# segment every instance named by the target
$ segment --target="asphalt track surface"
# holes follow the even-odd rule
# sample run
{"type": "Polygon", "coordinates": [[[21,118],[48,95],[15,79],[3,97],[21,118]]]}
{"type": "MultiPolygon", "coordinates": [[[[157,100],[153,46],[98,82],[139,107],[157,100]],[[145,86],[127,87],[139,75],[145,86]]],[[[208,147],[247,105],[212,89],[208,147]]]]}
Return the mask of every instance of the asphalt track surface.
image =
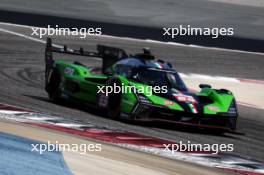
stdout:
{"type": "MultiPolygon", "coordinates": [[[[199,26],[228,26],[235,27],[236,35],[240,36],[249,37],[260,38],[264,39],[263,30],[264,23],[263,18],[263,4],[262,6],[256,1],[250,1],[251,6],[245,6],[238,2],[234,4],[226,3],[220,3],[222,0],[213,0],[217,2],[209,0],[162,0],[164,1],[156,0],[137,0],[131,1],[125,0],[113,0],[109,1],[99,0],[51,0],[42,1],[38,0],[30,0],[26,1],[14,0],[0,0],[0,9],[4,10],[20,12],[29,12],[37,14],[46,14],[57,16],[69,17],[79,19],[90,20],[120,24],[133,24],[141,26],[159,27],[170,26],[174,26],[178,24],[189,24],[199,26]]],[[[232,2],[236,0],[231,0],[228,2],[232,2]]]]}
{"type": "Polygon", "coordinates": [[[74,1],[70,0],[37,1],[33,0],[24,1],[16,0],[0,0],[0,21],[37,26],[45,26],[49,25],[53,26],[58,25],[61,27],[103,27],[103,34],[119,36],[126,36],[135,38],[148,39],[176,42],[187,44],[191,44],[216,47],[243,50],[257,52],[264,52],[264,20],[264,6],[259,5],[249,2],[256,6],[249,6],[237,4],[222,3],[205,0],[187,0],[183,1],[177,0],[167,0],[161,1],[157,0],[133,1],[113,0],[109,1],[99,0],[78,0],[74,1]],[[178,27],[181,25],[194,27],[227,28],[234,28],[234,36],[220,36],[216,39],[212,39],[212,36],[190,36],[186,35],[173,38],[169,36],[163,36],[164,31],[162,27],[178,27]]]}
{"type": "MultiPolygon", "coordinates": [[[[222,136],[213,135],[188,128],[183,128],[174,125],[158,123],[148,124],[133,124],[112,120],[107,118],[98,111],[88,108],[75,106],[54,104],[49,101],[47,95],[44,90],[44,45],[18,36],[0,32],[0,56],[1,60],[0,69],[0,102],[21,106],[31,109],[56,115],[80,121],[84,123],[89,122],[100,126],[104,126],[112,128],[123,129],[137,133],[163,138],[179,142],[179,141],[195,143],[203,143],[212,144],[219,143],[234,144],[234,154],[252,158],[262,161],[264,161],[264,123],[262,119],[264,111],[245,107],[239,106],[240,117],[238,121],[238,131],[241,134],[233,134],[229,133],[222,136]]],[[[55,37],[53,43],[62,44],[70,43],[70,47],[77,48],[82,45],[85,49],[94,50],[97,43],[119,46],[131,53],[138,52],[142,47],[147,46],[152,47],[153,53],[171,62],[180,72],[193,73],[202,73],[212,75],[234,76],[244,78],[263,79],[264,73],[262,67],[264,64],[264,56],[262,55],[202,49],[160,44],[140,42],[98,37],[86,39],[82,39],[75,37],[55,37]]],[[[96,60],[82,57],[77,60],[91,66],[98,66],[102,63],[96,60]]],[[[3,26],[0,27],[28,35],[32,32],[28,29],[3,26]]],[[[55,57],[73,60],[72,56],[63,56],[55,55],[55,57]]]]}

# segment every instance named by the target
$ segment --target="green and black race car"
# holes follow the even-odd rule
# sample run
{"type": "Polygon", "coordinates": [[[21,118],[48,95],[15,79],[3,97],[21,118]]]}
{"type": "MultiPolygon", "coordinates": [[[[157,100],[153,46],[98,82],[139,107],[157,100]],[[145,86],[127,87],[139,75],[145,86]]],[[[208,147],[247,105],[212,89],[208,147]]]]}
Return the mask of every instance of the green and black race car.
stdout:
{"type": "Polygon", "coordinates": [[[213,89],[210,85],[200,84],[201,91],[197,93],[190,92],[177,72],[170,63],[160,60],[155,60],[155,58],[148,49],[144,49],[144,52],[133,55],[128,55],[124,50],[117,48],[101,45],[97,45],[97,52],[89,52],[82,49],[74,50],[66,47],[54,47],[50,38],[47,41],[45,55],[46,68],[45,77],[46,81],[45,88],[49,96],[52,101],[65,100],[71,100],[95,106],[107,111],[107,116],[118,119],[149,121],[162,121],[195,126],[203,128],[213,128],[227,131],[236,129],[236,125],[238,114],[235,98],[233,94],[229,90],[223,89],[213,89]],[[53,60],[53,52],[83,56],[102,58],[102,67],[90,67],[78,62],[69,62],[61,60],[53,60]]]}

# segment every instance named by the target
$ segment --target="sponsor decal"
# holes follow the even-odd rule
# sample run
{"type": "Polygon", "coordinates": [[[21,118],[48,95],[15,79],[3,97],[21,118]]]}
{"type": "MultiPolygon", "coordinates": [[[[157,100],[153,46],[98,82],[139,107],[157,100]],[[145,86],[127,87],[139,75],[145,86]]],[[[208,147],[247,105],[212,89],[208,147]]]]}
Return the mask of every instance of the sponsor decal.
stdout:
{"type": "Polygon", "coordinates": [[[180,94],[173,94],[174,97],[179,101],[183,102],[196,104],[198,102],[191,96],[180,94]]]}
{"type": "Polygon", "coordinates": [[[164,101],[164,105],[168,106],[172,106],[174,103],[172,101],[166,100],[164,101]]]}
{"type": "Polygon", "coordinates": [[[64,69],[64,73],[69,75],[73,75],[75,72],[75,70],[73,68],[67,67],[64,69]]]}
{"type": "Polygon", "coordinates": [[[212,111],[219,112],[220,111],[219,107],[215,106],[208,106],[208,109],[212,111]]]}

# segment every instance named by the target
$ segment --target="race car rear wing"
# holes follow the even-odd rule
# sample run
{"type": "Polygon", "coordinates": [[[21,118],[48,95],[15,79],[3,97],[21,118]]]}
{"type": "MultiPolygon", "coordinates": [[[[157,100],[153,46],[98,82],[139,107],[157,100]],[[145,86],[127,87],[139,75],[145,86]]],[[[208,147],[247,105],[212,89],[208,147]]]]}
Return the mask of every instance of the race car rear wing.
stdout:
{"type": "Polygon", "coordinates": [[[84,51],[83,47],[77,50],[73,49],[67,47],[67,45],[62,46],[54,45],[52,44],[52,40],[51,38],[47,38],[45,52],[45,56],[46,70],[54,65],[53,52],[67,54],[82,56],[102,58],[102,69],[105,74],[106,69],[113,65],[116,62],[121,59],[127,58],[128,56],[126,52],[122,49],[103,45],[97,45],[97,51],[99,52],[84,51]]]}

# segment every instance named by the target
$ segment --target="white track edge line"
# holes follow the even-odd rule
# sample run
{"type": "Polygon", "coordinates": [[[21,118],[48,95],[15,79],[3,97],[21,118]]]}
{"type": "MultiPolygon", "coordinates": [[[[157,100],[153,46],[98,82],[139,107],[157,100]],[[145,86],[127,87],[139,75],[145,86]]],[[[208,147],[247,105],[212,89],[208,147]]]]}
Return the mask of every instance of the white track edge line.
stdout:
{"type": "MultiPolygon", "coordinates": [[[[264,55],[264,53],[260,52],[253,52],[240,50],[234,49],[228,49],[216,47],[211,47],[203,46],[192,44],[185,44],[174,42],[165,42],[156,40],[148,39],[138,39],[127,37],[122,37],[107,35],[97,35],[100,37],[105,37],[118,39],[129,40],[137,41],[142,42],[156,43],[159,44],[174,45],[186,47],[199,48],[204,49],[215,50],[231,52],[245,53],[250,54],[264,55]]],[[[17,27],[30,28],[35,26],[33,26],[23,25],[10,23],[2,22],[0,22],[0,25],[14,26],[17,27]]],[[[39,28],[41,28],[40,26],[39,28]]]]}

